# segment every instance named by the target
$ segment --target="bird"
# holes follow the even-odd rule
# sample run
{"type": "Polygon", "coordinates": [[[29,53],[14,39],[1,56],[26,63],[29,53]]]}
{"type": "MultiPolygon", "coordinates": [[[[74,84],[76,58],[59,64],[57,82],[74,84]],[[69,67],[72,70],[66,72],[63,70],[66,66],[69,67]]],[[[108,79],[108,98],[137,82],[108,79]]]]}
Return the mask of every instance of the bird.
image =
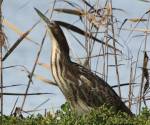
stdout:
{"type": "Polygon", "coordinates": [[[125,105],[121,99],[108,83],[101,78],[90,70],[81,65],[76,63],[72,61],[69,55],[69,50],[70,52],[69,46],[64,33],[61,27],[57,22],[53,20],[49,20],[41,11],[36,8],[35,7],[36,12],[45,23],[49,34],[50,36],[52,46],[51,47],[51,60],[50,58],[51,72],[53,77],[59,88],[65,97],[67,101],[70,105],[72,110],[75,110],[78,114],[82,114],[87,113],[92,110],[105,104],[109,106],[112,106],[118,113],[118,111],[125,112],[130,115],[132,116],[133,114],[129,108],[125,105]]]}

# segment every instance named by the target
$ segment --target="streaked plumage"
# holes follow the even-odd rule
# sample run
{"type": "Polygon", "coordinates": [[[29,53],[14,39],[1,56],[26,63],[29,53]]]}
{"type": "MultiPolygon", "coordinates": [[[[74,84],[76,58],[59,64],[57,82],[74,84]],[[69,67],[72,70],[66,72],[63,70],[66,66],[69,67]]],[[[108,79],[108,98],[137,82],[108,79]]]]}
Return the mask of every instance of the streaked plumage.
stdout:
{"type": "Polygon", "coordinates": [[[106,104],[112,106],[118,111],[120,110],[129,114],[132,115],[132,113],[125,105],[121,100],[120,98],[112,88],[102,79],[87,69],[82,66],[71,61],[69,55],[69,47],[67,41],[63,32],[59,25],[54,21],[51,21],[38,10],[36,9],[37,12],[40,17],[44,20],[47,25],[48,29],[49,30],[52,43],[51,60],[51,68],[53,77],[57,84],[69,103],[70,103],[72,108],[76,110],[80,113],[87,112],[92,108],[102,106],[100,105],[106,104]]]}

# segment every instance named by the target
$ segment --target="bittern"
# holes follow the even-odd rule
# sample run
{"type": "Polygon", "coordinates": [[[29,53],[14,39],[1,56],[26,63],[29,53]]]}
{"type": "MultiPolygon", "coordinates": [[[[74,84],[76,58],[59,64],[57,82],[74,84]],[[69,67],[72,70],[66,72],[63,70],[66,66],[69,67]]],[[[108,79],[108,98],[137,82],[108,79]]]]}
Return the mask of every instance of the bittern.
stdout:
{"type": "Polygon", "coordinates": [[[72,109],[76,110],[79,114],[85,113],[89,111],[94,108],[102,106],[104,104],[111,106],[113,106],[116,111],[120,111],[128,113],[130,115],[132,115],[132,113],[121,100],[121,99],[116,93],[109,85],[108,83],[98,76],[90,71],[90,70],[76,63],[71,61],[69,54],[69,47],[65,36],[61,28],[57,22],[55,21],[51,21],[43,14],[37,9],[35,9],[39,16],[43,19],[47,26],[48,30],[50,34],[52,44],[51,53],[51,67],[52,75],[55,81],[58,85],[58,86],[64,95],[66,99],[70,104],[72,109]]]}

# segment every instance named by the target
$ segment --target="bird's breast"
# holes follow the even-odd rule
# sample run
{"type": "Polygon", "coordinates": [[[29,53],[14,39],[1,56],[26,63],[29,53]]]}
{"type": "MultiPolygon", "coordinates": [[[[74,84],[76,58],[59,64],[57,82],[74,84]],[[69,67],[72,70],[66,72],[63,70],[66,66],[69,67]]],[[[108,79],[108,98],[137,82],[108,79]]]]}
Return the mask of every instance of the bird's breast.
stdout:
{"type": "Polygon", "coordinates": [[[52,51],[51,60],[51,65],[52,75],[54,79],[59,86],[59,88],[63,89],[61,90],[66,90],[66,92],[68,88],[67,85],[68,81],[64,78],[64,76],[66,69],[65,70],[66,66],[65,68],[63,61],[64,60],[59,50],[57,49],[56,49],[52,51]]]}

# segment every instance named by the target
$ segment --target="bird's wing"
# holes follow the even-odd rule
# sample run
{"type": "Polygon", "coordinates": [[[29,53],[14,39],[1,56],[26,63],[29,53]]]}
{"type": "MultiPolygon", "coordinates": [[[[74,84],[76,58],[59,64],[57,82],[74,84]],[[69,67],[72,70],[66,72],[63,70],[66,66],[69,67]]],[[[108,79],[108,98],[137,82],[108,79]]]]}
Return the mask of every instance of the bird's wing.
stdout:
{"type": "MultiPolygon", "coordinates": [[[[87,103],[88,106],[94,107],[98,107],[104,104],[107,104],[114,107],[118,110],[121,110],[128,113],[132,113],[130,111],[125,105],[120,98],[116,93],[109,85],[107,82],[106,82],[101,78],[93,73],[89,70],[79,65],[74,63],[74,64],[77,69],[78,66],[78,79],[79,77],[77,84],[78,87],[77,92],[80,99],[87,103]]],[[[74,70],[76,70],[75,68],[74,70]]],[[[77,72],[76,73],[77,75],[77,72]]]]}

